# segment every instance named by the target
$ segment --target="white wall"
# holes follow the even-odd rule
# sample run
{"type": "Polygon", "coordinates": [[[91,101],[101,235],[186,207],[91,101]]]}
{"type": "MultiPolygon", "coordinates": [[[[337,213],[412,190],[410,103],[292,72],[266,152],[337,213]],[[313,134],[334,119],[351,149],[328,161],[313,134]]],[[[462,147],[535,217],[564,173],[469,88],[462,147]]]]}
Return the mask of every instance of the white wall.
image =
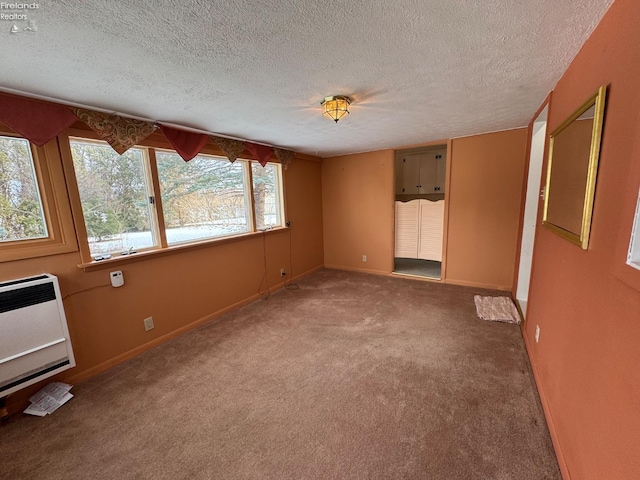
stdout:
{"type": "Polygon", "coordinates": [[[544,155],[547,120],[547,106],[536,119],[534,123],[529,166],[522,240],[516,297],[520,303],[523,312],[526,316],[526,303],[528,296],[536,225],[538,206],[540,200],[540,185],[544,155]]]}

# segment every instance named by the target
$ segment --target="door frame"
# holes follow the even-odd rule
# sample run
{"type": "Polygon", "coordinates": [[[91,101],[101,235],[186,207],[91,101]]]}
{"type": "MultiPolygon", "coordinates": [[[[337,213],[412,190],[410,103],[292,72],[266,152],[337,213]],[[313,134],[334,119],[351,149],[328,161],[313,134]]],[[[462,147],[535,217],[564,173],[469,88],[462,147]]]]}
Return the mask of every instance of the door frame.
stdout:
{"type": "Polygon", "coordinates": [[[394,149],[393,163],[393,194],[392,198],[393,204],[393,213],[392,250],[390,253],[390,259],[392,267],[392,275],[395,262],[395,203],[397,179],[396,176],[397,171],[396,168],[397,159],[408,154],[419,153],[426,150],[430,150],[436,147],[441,147],[446,146],[445,179],[443,233],[443,237],[441,271],[440,279],[423,278],[426,280],[446,283],[447,248],[448,244],[449,202],[449,198],[451,186],[452,154],[452,139],[436,141],[394,149]]]}
{"type": "Polygon", "coordinates": [[[522,329],[526,323],[530,285],[532,274],[536,234],[538,230],[538,216],[541,203],[541,191],[543,179],[543,169],[546,157],[548,133],[548,122],[551,93],[538,110],[530,123],[526,170],[526,175],[523,181],[523,191],[519,239],[512,291],[512,297],[523,317],[522,329]]]}

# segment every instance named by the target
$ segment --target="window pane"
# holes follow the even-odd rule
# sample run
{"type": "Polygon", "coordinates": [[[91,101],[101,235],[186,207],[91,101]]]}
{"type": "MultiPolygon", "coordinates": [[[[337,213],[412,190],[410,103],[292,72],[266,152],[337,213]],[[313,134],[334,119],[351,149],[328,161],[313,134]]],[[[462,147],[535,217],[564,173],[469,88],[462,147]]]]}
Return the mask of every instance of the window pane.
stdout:
{"type": "Polygon", "coordinates": [[[45,238],[48,234],[30,146],[26,139],[0,136],[0,242],[45,238]]]}
{"type": "Polygon", "coordinates": [[[167,242],[171,244],[221,236],[249,231],[249,224],[246,210],[243,162],[239,161],[232,163],[226,160],[220,160],[210,157],[198,156],[186,163],[178,154],[163,152],[156,152],[158,171],[166,229],[167,242]]]}
{"type": "Polygon", "coordinates": [[[627,264],[635,268],[640,270],[640,193],[639,195],[632,230],[629,251],[628,255],[627,264]]]}
{"type": "Polygon", "coordinates": [[[71,141],[71,148],[91,254],[121,253],[155,246],[151,225],[152,221],[149,200],[149,190],[144,169],[144,155],[141,149],[131,148],[121,156],[108,145],[71,141]]]}
{"type": "Polygon", "coordinates": [[[258,163],[252,161],[252,171],[255,208],[256,228],[260,229],[269,226],[277,226],[281,225],[279,181],[278,181],[279,165],[267,164],[264,168],[258,163]]]}

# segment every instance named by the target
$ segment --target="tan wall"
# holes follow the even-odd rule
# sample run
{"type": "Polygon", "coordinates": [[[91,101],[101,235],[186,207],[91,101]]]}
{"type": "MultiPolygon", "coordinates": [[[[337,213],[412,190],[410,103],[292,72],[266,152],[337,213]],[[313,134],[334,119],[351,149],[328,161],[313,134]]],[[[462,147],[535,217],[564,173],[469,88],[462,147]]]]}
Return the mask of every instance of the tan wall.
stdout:
{"type": "Polygon", "coordinates": [[[616,0],[559,82],[552,95],[549,113],[549,129],[553,130],[603,84],[609,85],[589,247],[586,251],[540,226],[541,208],[539,212],[526,326],[524,334],[564,478],[573,480],[626,479],[640,478],[639,444],[640,436],[640,272],[625,264],[632,223],[640,182],[640,98],[637,93],[640,82],[640,29],[634,27],[640,22],[640,3],[634,0],[616,0]],[[540,325],[540,342],[534,340],[536,325],[540,325]]]}
{"type": "MultiPolygon", "coordinates": [[[[449,201],[449,226],[445,281],[457,283],[509,290],[512,284],[527,136],[526,128],[453,140],[449,201]]],[[[381,273],[391,273],[393,269],[394,235],[394,151],[382,151],[324,159],[322,163],[322,171],[325,266],[381,273]],[[368,255],[367,263],[362,262],[362,254],[368,255]]]]}
{"type": "Polygon", "coordinates": [[[513,279],[524,170],[527,139],[527,129],[519,129],[456,139],[452,140],[451,164],[451,182],[449,196],[449,221],[446,275],[447,282],[507,290],[511,289],[513,279]]]}
{"type": "Polygon", "coordinates": [[[304,273],[324,265],[322,205],[321,166],[320,162],[304,161],[294,161],[291,167],[284,174],[284,185],[287,202],[288,219],[291,223],[291,249],[293,276],[304,273]]]}
{"type": "MultiPolygon", "coordinates": [[[[79,253],[65,254],[0,264],[0,280],[23,277],[43,272],[51,273],[59,277],[63,296],[99,285],[109,284],[109,270],[123,270],[125,285],[117,289],[107,286],[72,295],[64,303],[77,364],[75,368],[61,374],[59,378],[75,381],[85,378],[169,338],[228,308],[255,298],[264,272],[263,244],[265,240],[269,286],[278,286],[281,282],[279,271],[282,266],[295,276],[323,266],[323,259],[320,163],[295,159],[285,176],[288,216],[291,223],[291,230],[273,231],[243,239],[230,241],[87,273],[76,267],[80,262],[79,253]],[[145,333],[142,321],[147,316],[154,316],[155,329],[145,333]],[[290,238],[292,243],[290,265],[290,238]]],[[[11,405],[15,411],[23,397],[41,386],[37,385],[16,394],[11,405]]]]}
{"type": "Polygon", "coordinates": [[[394,176],[394,152],[389,150],[324,159],[322,163],[322,186],[325,266],[381,273],[390,273],[393,268],[394,176]],[[362,255],[367,255],[367,263],[362,263],[362,255]]]}

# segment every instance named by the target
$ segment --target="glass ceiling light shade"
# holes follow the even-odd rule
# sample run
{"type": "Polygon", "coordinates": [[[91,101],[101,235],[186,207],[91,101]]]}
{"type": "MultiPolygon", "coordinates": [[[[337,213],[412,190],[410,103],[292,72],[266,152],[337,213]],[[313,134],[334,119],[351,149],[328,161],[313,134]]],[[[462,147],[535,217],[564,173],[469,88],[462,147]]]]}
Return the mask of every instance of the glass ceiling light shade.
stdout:
{"type": "Polygon", "coordinates": [[[327,96],[321,103],[323,116],[336,122],[336,123],[342,118],[349,114],[348,108],[351,102],[351,99],[345,96],[327,96]]]}

